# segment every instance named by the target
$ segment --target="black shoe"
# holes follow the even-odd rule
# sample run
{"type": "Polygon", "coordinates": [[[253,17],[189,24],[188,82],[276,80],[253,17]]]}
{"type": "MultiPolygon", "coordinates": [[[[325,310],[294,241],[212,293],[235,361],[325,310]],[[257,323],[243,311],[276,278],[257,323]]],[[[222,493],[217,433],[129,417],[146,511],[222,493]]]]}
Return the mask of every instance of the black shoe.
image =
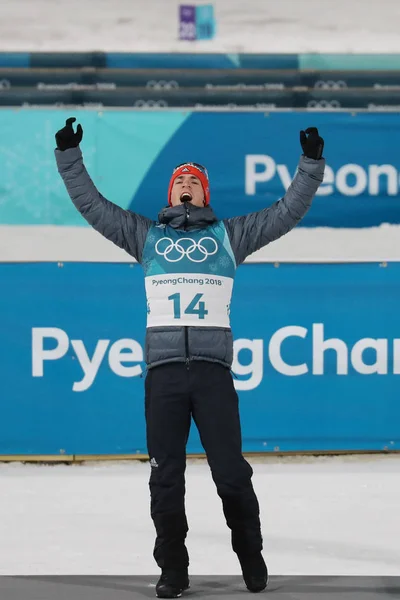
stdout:
{"type": "Polygon", "coordinates": [[[246,586],[249,591],[255,593],[263,591],[268,586],[268,572],[267,567],[261,553],[261,552],[254,555],[244,556],[238,556],[241,565],[243,577],[246,586]]]}
{"type": "Polygon", "coordinates": [[[189,581],[187,569],[180,570],[168,569],[163,569],[162,574],[156,586],[156,596],[159,598],[178,598],[183,594],[181,593],[189,588],[189,581]]]}

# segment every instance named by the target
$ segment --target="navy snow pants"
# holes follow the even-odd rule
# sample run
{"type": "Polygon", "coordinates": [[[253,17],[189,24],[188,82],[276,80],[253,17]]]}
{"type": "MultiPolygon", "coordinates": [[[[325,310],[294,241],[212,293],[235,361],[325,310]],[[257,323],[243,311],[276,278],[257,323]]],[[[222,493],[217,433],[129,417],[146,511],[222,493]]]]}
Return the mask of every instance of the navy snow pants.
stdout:
{"type": "Polygon", "coordinates": [[[170,363],[151,368],[147,374],[145,384],[145,408],[148,452],[151,460],[150,492],[151,498],[151,514],[156,530],[154,557],[160,568],[183,568],[188,566],[189,560],[185,543],[188,527],[185,511],[185,482],[186,448],[192,417],[198,429],[218,493],[221,499],[226,522],[231,531],[232,549],[240,556],[255,554],[263,550],[258,501],[251,482],[252,468],[243,457],[238,399],[230,370],[221,364],[204,361],[192,361],[188,369],[184,363],[170,363]]]}

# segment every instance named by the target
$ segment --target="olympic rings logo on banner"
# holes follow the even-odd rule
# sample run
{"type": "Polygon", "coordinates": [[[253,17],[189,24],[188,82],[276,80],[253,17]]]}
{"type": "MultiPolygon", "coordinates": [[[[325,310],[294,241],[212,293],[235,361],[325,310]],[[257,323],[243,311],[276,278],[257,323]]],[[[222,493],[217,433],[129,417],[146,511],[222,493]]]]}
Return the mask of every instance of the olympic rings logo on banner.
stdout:
{"type": "Polygon", "coordinates": [[[208,237],[203,237],[197,242],[191,238],[185,237],[174,242],[171,238],[167,237],[159,239],[155,246],[156,253],[164,257],[166,261],[173,263],[178,262],[185,257],[191,261],[197,263],[203,262],[209,257],[217,253],[218,249],[218,245],[214,238],[208,237]],[[196,258],[192,255],[197,251],[201,254],[201,258],[196,258]],[[164,242],[167,242],[167,246],[160,250],[159,246],[164,242]],[[188,242],[191,244],[186,248],[182,246],[182,242],[188,242]],[[178,257],[174,256],[170,258],[170,254],[176,252],[178,253],[178,257]],[[204,242],[211,242],[207,244],[208,248],[204,245],[204,242]]]}
{"type": "Polygon", "coordinates": [[[164,108],[168,107],[168,105],[167,101],[163,100],[148,100],[148,101],[140,99],[140,100],[135,101],[134,107],[141,108],[164,108]]]}
{"type": "Polygon", "coordinates": [[[149,80],[146,84],[146,88],[151,89],[158,90],[163,89],[167,90],[176,89],[180,88],[178,82],[173,80],[169,81],[163,80],[155,81],[157,80],[149,80]]]}
{"type": "Polygon", "coordinates": [[[307,103],[307,108],[320,109],[339,109],[341,108],[341,104],[339,101],[335,100],[329,101],[323,100],[319,101],[313,100],[307,103]]]}

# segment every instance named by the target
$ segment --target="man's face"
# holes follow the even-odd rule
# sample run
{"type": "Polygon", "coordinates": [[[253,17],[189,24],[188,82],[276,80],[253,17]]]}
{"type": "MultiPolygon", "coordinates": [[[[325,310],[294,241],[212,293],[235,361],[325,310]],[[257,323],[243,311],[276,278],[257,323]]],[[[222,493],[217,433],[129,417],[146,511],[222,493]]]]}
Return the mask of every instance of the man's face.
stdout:
{"type": "Polygon", "coordinates": [[[182,202],[187,201],[196,206],[203,207],[205,201],[203,189],[200,180],[195,176],[191,174],[184,174],[177,177],[174,182],[171,192],[171,200],[172,206],[180,205],[182,202]]]}

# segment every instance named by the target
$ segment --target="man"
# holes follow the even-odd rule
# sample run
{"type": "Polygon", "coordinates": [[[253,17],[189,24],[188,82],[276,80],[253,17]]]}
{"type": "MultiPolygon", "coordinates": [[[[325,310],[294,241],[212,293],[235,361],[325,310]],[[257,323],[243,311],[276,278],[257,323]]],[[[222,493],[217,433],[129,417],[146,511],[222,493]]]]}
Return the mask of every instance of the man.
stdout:
{"type": "Polygon", "coordinates": [[[238,557],[246,586],[252,593],[265,590],[269,575],[262,554],[262,538],[258,502],[252,484],[252,469],[242,454],[238,399],[230,372],[233,356],[233,343],[229,320],[230,304],[235,270],[250,254],[290,231],[305,215],[323,178],[325,161],[322,157],[324,142],[315,127],[299,133],[303,151],[296,176],[284,197],[272,206],[255,213],[222,221],[218,220],[210,206],[210,190],[207,170],[197,163],[186,163],[174,168],[168,191],[168,206],[161,211],[157,222],[120,208],[103,197],[92,182],[84,166],[79,145],[84,132],[79,124],[75,133],[72,126],[75,119],[71,117],[56,135],[57,148],[55,152],[58,168],[73,203],[93,228],[134,257],[144,267],[147,299],[146,360],[148,371],[145,382],[145,407],[148,451],[150,458],[151,515],[156,529],[154,557],[162,572],[156,587],[157,597],[177,598],[189,587],[188,569],[189,561],[185,541],[188,530],[184,504],[185,488],[186,445],[192,416],[197,425],[231,534],[232,548],[238,557]]]}

